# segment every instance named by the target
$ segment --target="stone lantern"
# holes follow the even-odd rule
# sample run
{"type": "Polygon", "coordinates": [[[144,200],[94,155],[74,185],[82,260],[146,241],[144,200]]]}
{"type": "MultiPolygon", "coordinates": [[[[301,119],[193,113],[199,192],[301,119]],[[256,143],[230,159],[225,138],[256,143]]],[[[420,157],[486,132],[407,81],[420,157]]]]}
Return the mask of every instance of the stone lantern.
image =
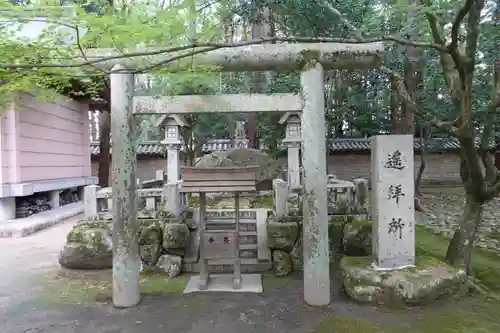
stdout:
{"type": "Polygon", "coordinates": [[[288,181],[290,188],[296,188],[300,186],[300,152],[299,154],[301,143],[301,130],[300,113],[288,112],[287,111],[279,121],[280,124],[286,124],[286,134],[283,143],[287,148],[288,164],[288,181]]]}
{"type": "Polygon", "coordinates": [[[172,114],[163,116],[157,121],[157,126],[164,128],[164,139],[160,142],[165,145],[167,150],[167,182],[170,183],[176,182],[180,180],[180,158],[179,154],[182,144],[180,133],[180,128],[186,126],[186,122],[184,121],[183,116],[172,114]]]}

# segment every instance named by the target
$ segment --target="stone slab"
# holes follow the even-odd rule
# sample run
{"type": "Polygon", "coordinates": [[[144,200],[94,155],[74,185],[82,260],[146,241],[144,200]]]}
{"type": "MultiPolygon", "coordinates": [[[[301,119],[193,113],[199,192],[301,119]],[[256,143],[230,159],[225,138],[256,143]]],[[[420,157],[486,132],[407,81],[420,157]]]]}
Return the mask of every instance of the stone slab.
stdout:
{"type": "MultiPolygon", "coordinates": [[[[241,258],[241,269],[242,273],[262,273],[267,272],[271,269],[272,265],[272,261],[260,261],[255,258],[241,258]]],[[[217,260],[209,260],[208,265],[208,272],[215,274],[220,274],[224,273],[231,274],[234,272],[234,261],[230,259],[229,260],[223,259],[219,259],[217,260]]],[[[198,262],[192,263],[186,263],[184,260],[182,270],[183,272],[196,273],[200,273],[200,265],[198,262]]]]}
{"type": "Polygon", "coordinates": [[[69,218],[77,215],[83,213],[83,202],[79,202],[69,204],[62,207],[39,213],[26,218],[15,219],[0,223],[0,238],[19,238],[28,236],[57,224],[69,218]]]}
{"type": "Polygon", "coordinates": [[[185,294],[196,292],[227,292],[250,293],[263,293],[262,276],[259,274],[242,274],[242,282],[241,289],[237,290],[233,289],[233,275],[225,274],[215,274],[210,276],[210,279],[207,290],[202,290],[198,289],[200,278],[199,276],[195,276],[191,277],[184,291],[184,295],[185,294]]]}

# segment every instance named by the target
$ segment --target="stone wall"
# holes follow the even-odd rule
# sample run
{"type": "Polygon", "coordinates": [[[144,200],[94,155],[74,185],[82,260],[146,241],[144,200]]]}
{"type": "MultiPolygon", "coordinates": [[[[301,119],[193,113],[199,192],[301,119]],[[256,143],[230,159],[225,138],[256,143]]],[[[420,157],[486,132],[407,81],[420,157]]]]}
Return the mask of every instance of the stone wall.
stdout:
{"type": "MultiPolygon", "coordinates": [[[[423,184],[438,185],[456,184],[460,183],[459,172],[458,168],[459,164],[459,158],[457,154],[453,153],[437,153],[428,155],[427,162],[427,166],[423,178],[423,184]]],[[[361,178],[370,179],[370,153],[348,153],[344,154],[333,154],[328,157],[328,173],[336,175],[339,179],[348,180],[350,181],[357,178],[361,178]]],[[[143,180],[155,179],[155,171],[166,168],[166,158],[159,156],[154,156],[142,157],[138,157],[138,168],[137,177],[143,180]]],[[[96,156],[92,156],[92,176],[97,176],[98,170],[98,164],[96,156]]],[[[420,155],[415,155],[415,171],[416,173],[420,165],[420,155]]]]}

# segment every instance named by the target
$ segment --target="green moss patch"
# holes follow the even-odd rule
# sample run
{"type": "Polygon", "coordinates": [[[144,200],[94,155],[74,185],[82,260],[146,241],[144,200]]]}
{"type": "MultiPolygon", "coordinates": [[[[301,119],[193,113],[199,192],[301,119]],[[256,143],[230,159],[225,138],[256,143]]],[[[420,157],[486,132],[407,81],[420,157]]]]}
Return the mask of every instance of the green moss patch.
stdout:
{"type": "Polygon", "coordinates": [[[353,220],[353,221],[349,223],[356,227],[372,227],[372,223],[373,224],[371,220],[353,220]]]}
{"type": "Polygon", "coordinates": [[[252,208],[267,208],[272,209],[274,206],[274,201],[273,197],[269,196],[258,196],[253,198],[252,198],[249,203],[249,207],[252,208]]]}
{"type": "Polygon", "coordinates": [[[500,240],[500,231],[495,231],[490,233],[489,233],[488,237],[492,239],[499,240],[500,240]]]}
{"type": "Polygon", "coordinates": [[[281,277],[277,277],[273,274],[272,273],[268,273],[268,274],[263,275],[263,290],[266,291],[275,287],[279,286],[288,285],[300,284],[303,282],[302,281],[301,277],[295,277],[294,275],[281,277]]]}
{"type": "MultiPolygon", "coordinates": [[[[500,307],[500,302],[490,302],[479,298],[466,300],[469,302],[455,303],[443,309],[437,309],[433,308],[409,310],[406,313],[398,311],[399,324],[389,325],[383,325],[359,318],[343,316],[332,316],[318,324],[313,331],[316,333],[399,333],[403,332],[408,333],[495,333],[500,331],[500,323],[497,318],[500,307]]],[[[381,312],[380,316],[385,316],[381,312]]]]}
{"type": "MultiPolygon", "coordinates": [[[[112,298],[112,270],[104,271],[74,272],[64,271],[54,272],[43,275],[37,277],[35,282],[43,288],[43,296],[45,301],[54,305],[69,304],[80,304],[96,302],[110,302],[112,298]]],[[[188,281],[188,277],[183,276],[169,280],[166,275],[157,273],[148,272],[141,274],[140,283],[141,295],[156,295],[178,293],[182,293],[188,281]]]]}
{"type": "MultiPolygon", "coordinates": [[[[500,256],[492,252],[484,250],[479,248],[475,248],[472,255],[473,269],[475,277],[479,279],[481,283],[493,290],[500,291],[500,256]]],[[[425,254],[443,261],[450,240],[439,235],[435,235],[432,231],[420,226],[416,226],[416,246],[417,254],[421,255],[425,254]]]]}
{"type": "Polygon", "coordinates": [[[315,327],[314,332],[317,333],[402,333],[396,328],[390,328],[377,325],[365,320],[351,317],[345,317],[337,316],[335,317],[331,317],[325,320],[315,327]]]}

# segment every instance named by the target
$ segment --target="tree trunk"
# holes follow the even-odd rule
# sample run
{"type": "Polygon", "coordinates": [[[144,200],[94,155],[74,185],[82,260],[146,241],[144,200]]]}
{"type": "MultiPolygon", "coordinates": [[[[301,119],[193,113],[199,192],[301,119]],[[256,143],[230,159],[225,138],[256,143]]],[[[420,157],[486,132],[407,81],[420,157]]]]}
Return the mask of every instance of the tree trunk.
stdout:
{"type": "Polygon", "coordinates": [[[422,151],[420,157],[420,165],[418,170],[417,175],[415,179],[415,192],[416,196],[420,196],[422,195],[421,190],[421,185],[422,177],[426,167],[426,162],[425,153],[426,152],[422,151]]]}
{"type": "Polygon", "coordinates": [[[98,179],[100,187],[108,187],[109,185],[111,156],[110,151],[110,111],[104,111],[100,113],[99,122],[99,143],[100,151],[98,165],[98,179]]]}
{"type": "MultiPolygon", "coordinates": [[[[273,36],[274,32],[271,25],[271,17],[269,8],[265,7],[257,8],[253,16],[251,24],[252,24],[252,40],[273,36]]],[[[247,127],[247,134],[249,142],[249,148],[259,149],[258,134],[258,113],[249,113],[246,115],[247,127]]],[[[267,81],[267,76],[265,72],[253,72],[250,93],[261,93],[265,92],[267,81]]]]}
{"type": "Polygon", "coordinates": [[[482,219],[483,207],[482,203],[475,201],[471,194],[466,194],[466,201],[463,213],[459,223],[460,229],[456,230],[446,252],[445,261],[451,265],[457,267],[465,268],[468,275],[472,275],[471,259],[473,246],[477,229],[482,219]]]}
{"type": "Polygon", "coordinates": [[[203,149],[202,151],[203,144],[199,144],[195,146],[194,151],[194,159],[192,163],[192,165],[194,165],[194,161],[198,158],[201,158],[203,155],[203,149]]]}
{"type": "Polygon", "coordinates": [[[89,111],[89,119],[90,135],[90,139],[92,143],[95,143],[97,140],[97,128],[95,116],[97,111],[89,111]]]}
{"type": "Polygon", "coordinates": [[[419,137],[421,150],[420,160],[420,164],[415,181],[415,193],[417,196],[421,196],[421,183],[424,171],[426,167],[427,149],[426,145],[427,141],[430,137],[430,129],[428,125],[420,123],[420,139],[419,137]]]}
{"type": "Polygon", "coordinates": [[[393,134],[397,134],[402,133],[400,114],[401,114],[401,108],[400,104],[397,90],[395,80],[394,78],[391,78],[391,97],[390,101],[391,111],[391,120],[392,128],[391,133],[393,134]]]}
{"type": "MultiPolygon", "coordinates": [[[[500,96],[496,96],[500,93],[500,55],[498,55],[495,60],[493,66],[494,80],[494,84],[493,99],[500,99],[500,96]]],[[[495,133],[495,144],[496,148],[495,155],[495,165],[497,169],[500,169],[500,119],[496,120],[495,133]]],[[[494,16],[495,23],[498,27],[500,24],[500,2],[497,1],[494,16]]]]}

